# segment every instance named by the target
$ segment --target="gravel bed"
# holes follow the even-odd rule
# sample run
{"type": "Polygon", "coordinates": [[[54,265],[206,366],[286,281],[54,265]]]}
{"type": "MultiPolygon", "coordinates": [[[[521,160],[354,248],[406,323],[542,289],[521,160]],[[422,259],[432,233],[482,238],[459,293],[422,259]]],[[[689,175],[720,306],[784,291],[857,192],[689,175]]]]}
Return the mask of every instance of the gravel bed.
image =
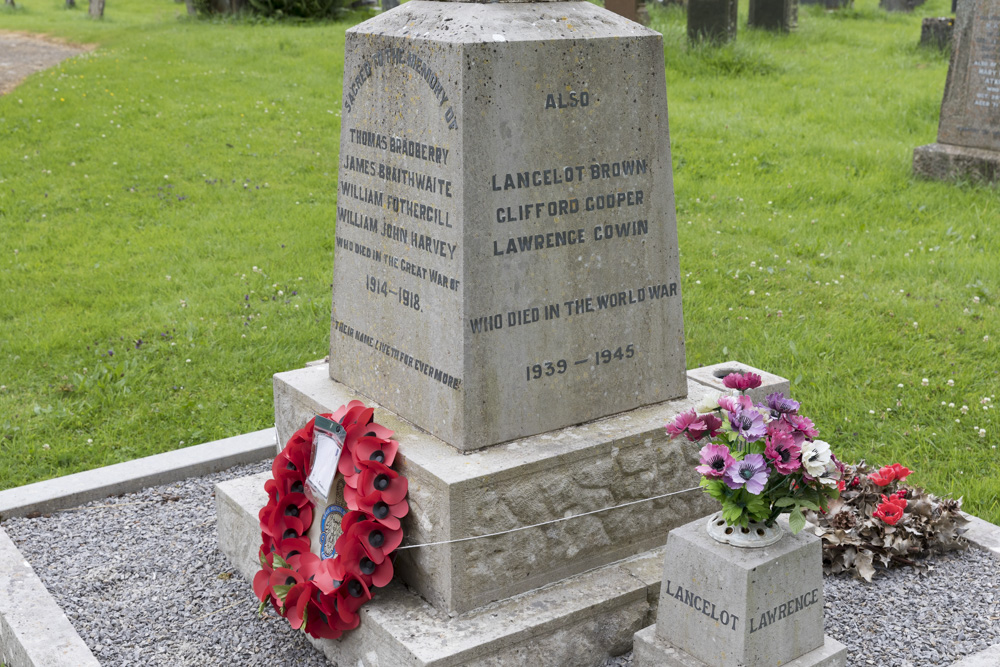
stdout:
{"type": "MultiPolygon", "coordinates": [[[[213,491],[216,482],[269,470],[269,460],[93,503],[42,517],[7,520],[2,526],[51,592],[102,665],[300,665],[306,667],[327,665],[323,655],[271,611],[262,619],[256,615],[257,601],[248,585],[218,550],[213,491]]],[[[872,585],[842,576],[825,578],[826,633],[849,646],[848,667],[919,667],[948,664],[1000,642],[1000,571],[997,560],[987,553],[974,549],[936,557],[927,576],[906,567],[879,574],[872,585]]],[[[605,667],[632,667],[630,653],[606,660],[605,667]]]]}

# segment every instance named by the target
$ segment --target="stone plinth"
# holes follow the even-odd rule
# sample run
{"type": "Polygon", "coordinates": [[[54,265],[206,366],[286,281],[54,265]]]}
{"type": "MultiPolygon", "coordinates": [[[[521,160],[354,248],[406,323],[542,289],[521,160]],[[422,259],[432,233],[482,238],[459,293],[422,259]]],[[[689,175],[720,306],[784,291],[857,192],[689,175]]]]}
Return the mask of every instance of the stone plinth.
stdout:
{"type": "Polygon", "coordinates": [[[588,2],[486,4],[414,0],[356,26],[347,32],[329,374],[460,450],[472,450],[684,396],[686,387],[681,298],[661,35],[588,2]]]}
{"type": "MultiPolygon", "coordinates": [[[[662,426],[674,416],[719,393],[712,370],[695,369],[683,398],[465,454],[375,404],[377,421],[397,432],[400,447],[397,468],[409,478],[410,516],[403,520],[407,543],[437,542],[506,530],[697,486],[698,445],[682,438],[669,441],[662,426]]],[[[397,574],[436,607],[459,613],[664,544],[668,530],[710,510],[712,499],[697,491],[550,526],[493,538],[397,552],[397,574]]],[[[282,444],[315,413],[330,412],[360,395],[329,379],[324,365],[275,375],[274,389],[278,438],[282,444]]],[[[787,391],[787,380],[764,372],[763,392],[787,391]]],[[[733,361],[713,368],[755,370],[733,361]]]]}
{"type": "Polygon", "coordinates": [[[748,25],[750,27],[789,32],[797,27],[798,11],[798,0],[750,0],[749,6],[748,25]]]}
{"type": "Polygon", "coordinates": [[[720,544],[708,536],[704,517],[671,531],[667,541],[656,626],[636,639],[637,665],[711,665],[715,667],[769,667],[775,665],[845,665],[846,648],[823,634],[823,591],[820,539],[803,531],[796,535],[789,533],[768,548],[746,549],[720,544]]]}
{"type": "Polygon", "coordinates": [[[737,16],[738,4],[737,0],[688,0],[687,25],[687,33],[690,41],[708,40],[718,42],[725,42],[736,38],[737,30],[737,16]]]}
{"type": "Polygon", "coordinates": [[[954,19],[949,17],[929,17],[923,19],[921,30],[920,45],[923,46],[935,47],[942,50],[950,48],[951,44],[954,27],[954,19]]]}
{"type": "Polygon", "coordinates": [[[993,181],[1000,177],[1000,61],[1000,32],[996,29],[1000,18],[1000,0],[969,0],[959,5],[952,38],[952,52],[941,110],[937,143],[919,147],[914,151],[914,171],[916,175],[939,180],[950,180],[958,178],[993,181]]]}

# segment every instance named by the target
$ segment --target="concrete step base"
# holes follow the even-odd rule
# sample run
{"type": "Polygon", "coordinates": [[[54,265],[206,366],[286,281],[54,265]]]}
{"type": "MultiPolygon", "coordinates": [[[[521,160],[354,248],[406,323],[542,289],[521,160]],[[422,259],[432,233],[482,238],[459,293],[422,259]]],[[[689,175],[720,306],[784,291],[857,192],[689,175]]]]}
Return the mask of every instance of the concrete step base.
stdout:
{"type": "MultiPolygon", "coordinates": [[[[712,667],[670,644],[655,633],[656,625],[650,625],[634,635],[634,667],[712,667]]],[[[847,647],[828,636],[824,636],[824,645],[792,661],[786,663],[781,667],[843,667],[846,662],[847,647]]]]}
{"type": "MultiPolygon", "coordinates": [[[[343,666],[372,667],[474,665],[504,667],[551,665],[598,666],[608,657],[629,651],[634,633],[654,621],[663,567],[663,551],[661,547],[456,616],[444,613],[396,580],[384,589],[378,589],[372,601],[362,608],[360,626],[339,640],[311,640],[331,661],[343,666]]],[[[258,511],[267,501],[263,486],[267,473],[217,484],[216,491],[220,548],[248,581],[252,579],[258,568],[255,556],[260,538],[258,511]]]]}

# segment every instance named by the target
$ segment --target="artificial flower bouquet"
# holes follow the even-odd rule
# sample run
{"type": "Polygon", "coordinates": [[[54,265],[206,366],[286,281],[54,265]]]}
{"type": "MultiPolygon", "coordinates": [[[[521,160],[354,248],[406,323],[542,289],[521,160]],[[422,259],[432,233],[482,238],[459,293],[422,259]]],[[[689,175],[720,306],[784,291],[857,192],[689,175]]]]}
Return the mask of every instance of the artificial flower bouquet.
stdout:
{"type": "Polygon", "coordinates": [[[844,487],[843,476],[844,465],[836,459],[828,443],[816,439],[818,432],[812,421],[798,412],[800,404],[780,393],[769,394],[764,404],[755,404],[746,392],[761,385],[761,377],[754,373],[732,373],[723,379],[724,385],[737,393],[722,396],[698,410],[691,410],[678,416],[665,427],[672,439],[684,434],[690,441],[709,440],[700,451],[700,465],[695,469],[703,475],[700,484],[706,492],[722,504],[722,517],[729,526],[742,525],[745,529],[751,521],[772,526],[780,514],[788,512],[791,531],[797,534],[806,524],[803,510],[824,511],[844,487]]]}

